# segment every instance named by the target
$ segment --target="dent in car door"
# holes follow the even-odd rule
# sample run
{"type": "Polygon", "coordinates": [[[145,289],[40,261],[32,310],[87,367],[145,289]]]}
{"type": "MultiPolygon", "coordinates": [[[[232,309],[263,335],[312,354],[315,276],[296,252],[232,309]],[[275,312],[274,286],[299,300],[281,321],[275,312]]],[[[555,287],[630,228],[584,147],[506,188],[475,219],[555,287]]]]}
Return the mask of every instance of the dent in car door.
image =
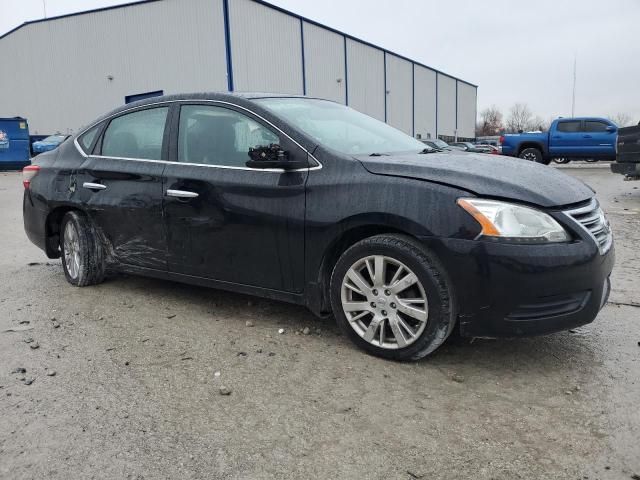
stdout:
{"type": "Polygon", "coordinates": [[[304,238],[305,186],[308,170],[290,172],[250,169],[246,167],[249,146],[278,143],[287,151],[292,159],[307,158],[306,152],[282,135],[278,135],[250,114],[226,107],[207,105],[184,105],[174,119],[172,154],[180,163],[168,164],[164,174],[164,208],[167,233],[169,271],[246,285],[290,292],[301,292],[304,280],[304,238]]]}
{"type": "Polygon", "coordinates": [[[165,133],[168,107],[150,108],[121,115],[110,121],[96,146],[97,154],[87,157],[79,170],[76,188],[82,203],[108,241],[110,259],[123,264],[162,270],[166,270],[166,241],[162,215],[162,174],[166,163],[157,161],[166,158],[168,137],[165,133]]]}

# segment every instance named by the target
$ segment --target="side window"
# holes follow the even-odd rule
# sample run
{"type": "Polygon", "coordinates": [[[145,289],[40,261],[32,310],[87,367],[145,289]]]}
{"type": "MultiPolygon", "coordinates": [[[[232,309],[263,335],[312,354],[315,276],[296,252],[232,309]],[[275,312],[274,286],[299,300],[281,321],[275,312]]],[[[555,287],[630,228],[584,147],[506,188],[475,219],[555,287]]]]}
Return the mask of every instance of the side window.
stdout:
{"type": "Polygon", "coordinates": [[[159,107],[130,113],[116,118],[111,121],[104,134],[102,144],[102,156],[157,160],[161,160],[163,140],[168,107],[159,107]]]}
{"type": "Polygon", "coordinates": [[[580,121],[567,121],[563,122],[559,122],[557,126],[557,130],[561,132],[565,132],[570,133],[579,132],[581,123],[580,121]]]}
{"type": "Polygon", "coordinates": [[[93,143],[96,136],[100,130],[102,123],[85,132],[78,140],[80,145],[85,154],[90,154],[93,143]]]}
{"type": "Polygon", "coordinates": [[[601,121],[585,121],[584,124],[584,131],[587,132],[606,132],[609,125],[609,124],[606,123],[601,121]]]}
{"type": "Polygon", "coordinates": [[[223,107],[198,105],[186,105],[181,107],[180,116],[178,142],[178,162],[224,166],[245,167],[249,158],[248,153],[250,147],[263,146],[280,143],[279,137],[257,122],[245,115],[223,107]]]}

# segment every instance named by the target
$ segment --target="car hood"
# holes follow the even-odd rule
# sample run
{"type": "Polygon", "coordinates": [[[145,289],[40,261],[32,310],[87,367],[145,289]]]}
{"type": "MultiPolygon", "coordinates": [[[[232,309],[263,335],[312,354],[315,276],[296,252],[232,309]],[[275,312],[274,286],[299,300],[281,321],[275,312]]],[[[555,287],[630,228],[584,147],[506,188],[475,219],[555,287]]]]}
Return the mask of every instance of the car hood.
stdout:
{"type": "Polygon", "coordinates": [[[585,201],[593,197],[594,193],[586,184],[551,167],[520,159],[496,155],[467,153],[461,154],[447,152],[445,153],[413,154],[403,154],[375,157],[358,156],[365,169],[374,174],[419,179],[460,188],[480,196],[499,198],[519,201],[546,207],[562,206],[585,201]]]}

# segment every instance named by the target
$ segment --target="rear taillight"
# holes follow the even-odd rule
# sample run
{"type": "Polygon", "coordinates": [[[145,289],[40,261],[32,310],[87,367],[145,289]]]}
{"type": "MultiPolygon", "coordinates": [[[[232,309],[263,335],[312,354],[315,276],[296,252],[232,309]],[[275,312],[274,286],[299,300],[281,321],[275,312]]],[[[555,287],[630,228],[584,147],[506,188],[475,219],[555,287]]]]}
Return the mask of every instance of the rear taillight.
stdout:
{"type": "Polygon", "coordinates": [[[500,136],[499,140],[499,144],[501,145],[503,144],[505,139],[504,135],[500,136]]]}
{"type": "Polygon", "coordinates": [[[22,178],[24,189],[28,189],[32,180],[40,171],[40,167],[36,165],[31,165],[23,168],[22,173],[22,178]]]}

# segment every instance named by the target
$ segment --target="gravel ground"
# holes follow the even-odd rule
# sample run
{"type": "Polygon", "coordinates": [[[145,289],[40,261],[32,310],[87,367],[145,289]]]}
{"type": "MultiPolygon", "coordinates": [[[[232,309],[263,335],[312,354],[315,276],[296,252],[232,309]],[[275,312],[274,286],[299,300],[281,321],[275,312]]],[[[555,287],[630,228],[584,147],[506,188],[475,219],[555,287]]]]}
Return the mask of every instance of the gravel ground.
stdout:
{"type": "Polygon", "coordinates": [[[627,182],[598,165],[571,165],[564,170],[595,187],[613,225],[618,250],[611,300],[593,324],[573,331],[534,339],[469,341],[452,338],[434,356],[415,364],[387,362],[357,351],[330,321],[320,321],[301,307],[152,279],[117,276],[98,286],[79,289],[66,284],[59,261],[50,261],[24,237],[21,214],[22,187],[18,173],[0,173],[0,221],[3,227],[0,256],[0,479],[155,479],[379,478],[384,479],[623,479],[640,478],[640,294],[640,182],[627,182]]]}

